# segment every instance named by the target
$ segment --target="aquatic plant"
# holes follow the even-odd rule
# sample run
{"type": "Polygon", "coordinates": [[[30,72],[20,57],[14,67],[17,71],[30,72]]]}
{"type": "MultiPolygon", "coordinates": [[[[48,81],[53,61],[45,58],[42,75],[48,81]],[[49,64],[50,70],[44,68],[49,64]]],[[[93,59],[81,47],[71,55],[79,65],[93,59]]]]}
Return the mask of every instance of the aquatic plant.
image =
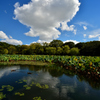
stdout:
{"type": "Polygon", "coordinates": [[[6,98],[6,94],[3,94],[1,91],[0,93],[0,100],[3,100],[1,99],[6,98]]]}
{"type": "Polygon", "coordinates": [[[33,100],[42,100],[41,97],[34,97],[33,100]]]}
{"type": "Polygon", "coordinates": [[[3,91],[5,87],[7,90],[8,91],[10,91],[8,92],[13,91],[14,87],[9,85],[2,85],[2,89],[0,89],[0,91],[3,91]]]}
{"type": "Polygon", "coordinates": [[[16,92],[15,95],[24,96],[25,94],[24,93],[16,92]]]}

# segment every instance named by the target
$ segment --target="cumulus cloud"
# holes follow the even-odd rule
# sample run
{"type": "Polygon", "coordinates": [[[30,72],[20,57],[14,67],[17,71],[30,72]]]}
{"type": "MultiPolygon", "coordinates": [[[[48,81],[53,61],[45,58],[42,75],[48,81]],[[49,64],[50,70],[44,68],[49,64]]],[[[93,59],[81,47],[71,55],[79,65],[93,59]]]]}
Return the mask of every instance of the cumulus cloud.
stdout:
{"type": "Polygon", "coordinates": [[[14,39],[9,39],[9,38],[5,40],[1,40],[1,42],[4,42],[15,45],[22,45],[22,41],[14,39]]]}
{"type": "Polygon", "coordinates": [[[8,38],[6,34],[2,31],[0,31],[0,39],[7,39],[8,38]]]}
{"type": "Polygon", "coordinates": [[[63,43],[68,42],[74,42],[75,44],[80,43],[78,41],[74,40],[65,40],[67,41],[63,41],[63,43]]]}
{"type": "Polygon", "coordinates": [[[8,39],[8,36],[2,31],[0,31],[0,39],[2,39],[1,42],[4,42],[15,45],[22,45],[22,41],[14,39],[13,39],[10,35],[8,39]]]}
{"type": "Polygon", "coordinates": [[[62,30],[73,31],[74,33],[74,25],[72,25],[68,26],[67,23],[71,21],[70,20],[76,15],[77,11],[79,11],[79,7],[80,5],[79,0],[30,0],[32,1],[27,4],[22,5],[24,6],[20,6],[20,4],[18,2],[14,5],[15,9],[14,11],[15,17],[14,19],[19,20],[19,22],[29,27],[30,27],[30,31],[25,33],[26,36],[36,37],[38,36],[40,37],[39,40],[44,41],[44,40],[47,41],[54,40],[52,39],[57,39],[61,34],[57,29],[57,28],[61,28],[62,30]]]}
{"type": "Polygon", "coordinates": [[[86,34],[83,34],[84,38],[86,37],[86,34]]]}
{"type": "Polygon", "coordinates": [[[9,38],[12,39],[12,36],[9,35],[9,38]]]}
{"type": "Polygon", "coordinates": [[[87,27],[85,26],[83,26],[84,30],[87,30],[87,27]]]}
{"type": "Polygon", "coordinates": [[[98,30],[92,30],[94,31],[90,32],[90,36],[89,34],[88,38],[94,38],[98,37],[99,39],[100,33],[100,29],[96,29],[98,30]]]}

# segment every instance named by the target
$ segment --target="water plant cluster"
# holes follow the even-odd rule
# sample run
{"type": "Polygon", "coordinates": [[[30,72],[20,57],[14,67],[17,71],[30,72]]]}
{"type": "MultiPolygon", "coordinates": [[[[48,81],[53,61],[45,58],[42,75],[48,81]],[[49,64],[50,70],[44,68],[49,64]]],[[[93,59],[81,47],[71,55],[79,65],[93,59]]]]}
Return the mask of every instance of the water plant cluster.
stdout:
{"type": "MultiPolygon", "coordinates": [[[[39,88],[44,89],[48,89],[49,87],[49,86],[45,84],[43,85],[39,84],[41,83],[36,83],[32,81],[30,84],[31,85],[24,84],[23,86],[26,90],[30,90],[33,85],[34,85],[39,88]]],[[[4,85],[0,86],[2,87],[0,90],[0,100],[3,100],[1,99],[6,98],[6,94],[3,94],[4,89],[6,88],[7,91],[10,92],[14,90],[14,87],[10,85],[4,85]]],[[[28,80],[23,80],[19,79],[18,81],[15,81],[15,83],[22,84],[22,83],[26,83],[27,81],[28,80]]],[[[18,96],[22,96],[26,95],[22,92],[18,92],[18,91],[14,93],[14,95],[18,96]]],[[[33,100],[42,100],[41,97],[34,97],[33,100]]]]}
{"type": "Polygon", "coordinates": [[[41,97],[34,97],[33,100],[42,100],[41,97]]]}
{"type": "Polygon", "coordinates": [[[8,92],[13,91],[14,87],[9,85],[2,85],[2,89],[0,89],[0,91],[3,91],[5,87],[7,90],[8,91],[10,91],[8,92]]]}
{"type": "Polygon", "coordinates": [[[2,88],[0,90],[0,100],[3,100],[1,99],[6,98],[6,94],[3,94],[4,89],[7,88],[5,89],[9,92],[13,91],[14,87],[9,85],[2,85],[2,88]]]}
{"type": "Polygon", "coordinates": [[[0,100],[3,100],[1,99],[6,98],[6,94],[3,94],[3,92],[0,92],[0,100]]]}
{"type": "MultiPolygon", "coordinates": [[[[30,85],[25,84],[25,85],[22,86],[25,88],[27,89],[25,90],[30,90],[33,85],[35,85],[35,86],[40,88],[43,89],[48,89],[50,87],[46,84],[42,85],[39,83],[35,83],[33,80],[30,84],[30,85]]],[[[27,80],[20,80],[15,82],[19,84],[25,82],[26,84],[27,80]]]]}
{"type": "Polygon", "coordinates": [[[24,96],[24,93],[16,92],[15,95],[24,96]]]}

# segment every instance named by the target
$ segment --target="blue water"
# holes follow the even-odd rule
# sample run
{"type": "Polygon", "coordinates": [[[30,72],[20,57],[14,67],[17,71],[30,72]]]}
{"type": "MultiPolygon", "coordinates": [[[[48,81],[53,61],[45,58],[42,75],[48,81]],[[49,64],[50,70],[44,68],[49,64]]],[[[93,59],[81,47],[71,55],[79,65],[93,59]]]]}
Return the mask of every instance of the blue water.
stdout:
{"type": "MultiPolygon", "coordinates": [[[[93,82],[89,80],[89,82],[84,80],[80,81],[78,76],[76,75],[66,75],[63,70],[63,73],[59,70],[48,68],[43,67],[43,68],[40,66],[23,66],[17,65],[19,66],[0,66],[0,88],[1,90],[3,85],[8,85],[12,86],[15,88],[11,91],[7,91],[7,87],[6,89],[5,87],[3,91],[0,91],[0,93],[5,94],[6,94],[6,98],[0,99],[1,100],[33,100],[34,97],[41,97],[42,100],[100,100],[100,89],[99,85],[97,86],[95,86],[97,88],[94,88],[95,82],[93,82]],[[47,85],[50,87],[46,89],[40,88],[34,84],[30,87],[32,88],[28,90],[24,87],[23,86],[25,85],[30,86],[31,82],[38,83],[42,86],[46,84],[47,85]],[[15,95],[16,92],[24,93],[24,96],[15,95]],[[21,80],[28,80],[25,82],[19,83],[19,81],[23,81],[21,80]],[[29,71],[32,74],[28,74],[29,71]],[[16,71],[11,71],[14,70],[16,71]],[[93,84],[93,87],[92,86],[93,84]]],[[[99,84],[100,84],[100,83],[96,83],[99,84]]],[[[65,71],[67,71],[66,69],[65,71]]]]}

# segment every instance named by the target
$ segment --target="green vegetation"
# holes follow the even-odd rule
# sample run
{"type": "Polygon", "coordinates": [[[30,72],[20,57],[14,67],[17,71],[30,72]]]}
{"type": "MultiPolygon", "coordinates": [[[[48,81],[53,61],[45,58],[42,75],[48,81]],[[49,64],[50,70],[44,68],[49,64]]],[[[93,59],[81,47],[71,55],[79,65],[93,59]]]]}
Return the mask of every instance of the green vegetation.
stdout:
{"type": "Polygon", "coordinates": [[[1,91],[5,90],[4,89],[4,88],[8,89],[6,90],[10,92],[11,91],[13,91],[14,87],[9,85],[3,85],[1,90],[0,88],[1,91]]]}
{"type": "Polygon", "coordinates": [[[6,98],[6,94],[3,94],[1,91],[0,93],[0,100],[3,100],[1,99],[6,98]]]}
{"type": "Polygon", "coordinates": [[[16,92],[15,95],[24,96],[25,94],[24,93],[16,92]]]}
{"type": "MultiPolygon", "coordinates": [[[[22,64],[35,65],[37,62],[37,66],[38,64],[42,65],[46,65],[51,66],[53,64],[60,64],[58,65],[67,69],[71,69],[70,68],[75,70],[75,71],[84,73],[84,72],[91,75],[91,74],[100,77],[100,57],[94,56],[95,57],[89,56],[63,56],[47,55],[1,55],[0,58],[0,64],[2,65],[3,63],[3,66],[6,62],[6,65],[10,63],[11,64],[21,64],[20,62],[24,62],[22,64]],[[32,63],[27,63],[30,61],[32,63]],[[43,63],[38,63],[40,62],[45,62],[43,63]]],[[[76,49],[75,47],[76,51],[77,52],[73,52],[73,49],[72,52],[74,54],[78,53],[77,51],[77,47],[76,49]]]]}
{"type": "Polygon", "coordinates": [[[60,40],[54,40],[49,43],[45,43],[47,42],[41,44],[39,43],[33,43],[29,45],[17,45],[17,46],[5,43],[6,42],[0,42],[0,54],[16,54],[31,55],[49,55],[47,54],[52,55],[67,55],[72,56],[70,55],[86,56],[100,56],[100,41],[95,41],[85,42],[81,42],[76,44],[72,42],[66,42],[64,43],[60,40]],[[76,48],[78,49],[75,49],[76,48]]]}
{"type": "Polygon", "coordinates": [[[33,100],[42,100],[41,97],[34,97],[33,100]]]}

